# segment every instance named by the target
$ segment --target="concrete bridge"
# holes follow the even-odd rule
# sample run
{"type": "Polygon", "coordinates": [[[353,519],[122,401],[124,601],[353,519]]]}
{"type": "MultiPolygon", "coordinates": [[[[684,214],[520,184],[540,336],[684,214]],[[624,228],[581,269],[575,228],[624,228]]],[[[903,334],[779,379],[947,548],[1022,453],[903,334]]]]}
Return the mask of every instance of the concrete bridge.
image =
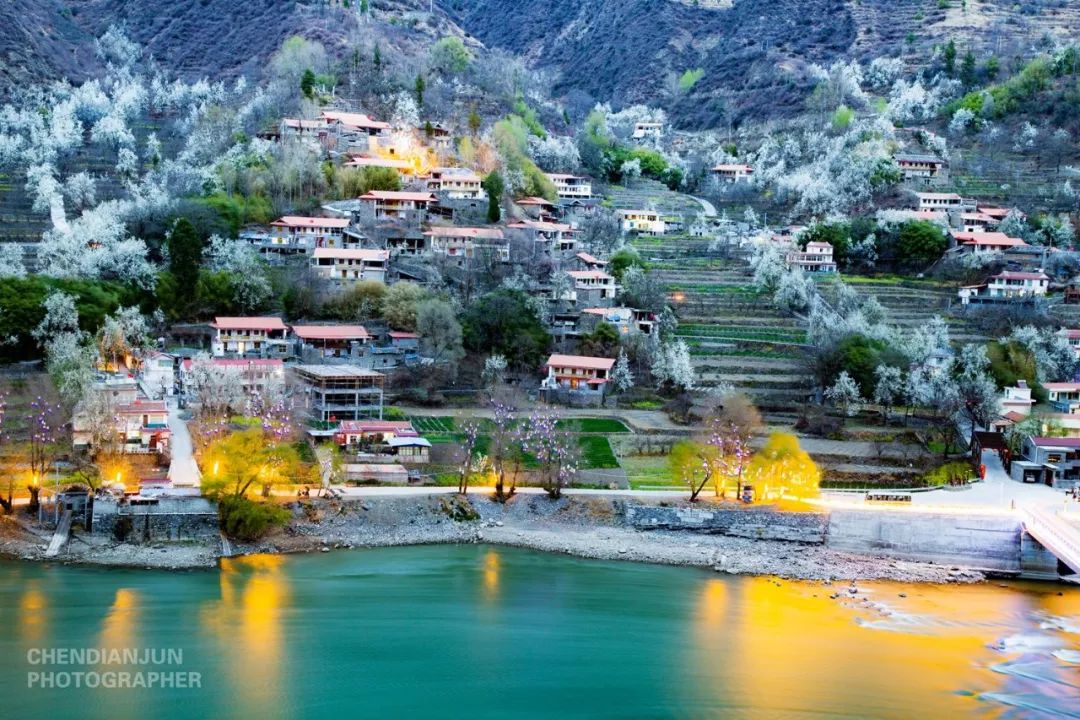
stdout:
{"type": "Polygon", "coordinates": [[[1020,507],[1024,531],[1034,539],[1074,573],[1080,573],[1080,525],[1071,522],[1049,508],[1037,506],[1020,507]]]}

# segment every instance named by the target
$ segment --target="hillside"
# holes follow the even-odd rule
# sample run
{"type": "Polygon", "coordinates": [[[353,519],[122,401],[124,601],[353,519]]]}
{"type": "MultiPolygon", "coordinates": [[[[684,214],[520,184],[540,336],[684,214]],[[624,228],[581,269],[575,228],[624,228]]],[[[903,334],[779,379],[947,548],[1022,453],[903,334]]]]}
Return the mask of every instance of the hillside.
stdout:
{"type": "Polygon", "coordinates": [[[100,67],[94,53],[94,40],[111,25],[119,25],[173,75],[189,81],[203,77],[227,80],[243,75],[256,80],[267,59],[288,36],[299,35],[321,42],[334,57],[346,57],[361,39],[376,35],[384,47],[405,47],[405,54],[419,53],[441,35],[460,33],[438,12],[433,18],[425,11],[428,3],[417,0],[383,0],[371,3],[372,14],[360,16],[357,3],[327,2],[323,0],[194,0],[171,2],[164,0],[8,0],[0,5],[0,74],[0,96],[31,80],[68,78],[76,83],[99,74],[100,67]]]}
{"type": "Polygon", "coordinates": [[[809,62],[824,66],[840,58],[866,61],[879,56],[902,57],[913,70],[924,66],[938,44],[952,37],[958,45],[1007,57],[1027,54],[1044,36],[1073,37],[1080,31],[1080,10],[1064,2],[1031,2],[1018,6],[1005,0],[946,2],[928,0],[736,0],[729,2],[679,2],[668,0],[450,0],[448,9],[461,26],[487,45],[511,50],[561,74],[554,91],[566,98],[572,110],[609,100],[615,108],[635,103],[664,106],[682,128],[696,129],[739,124],[745,120],[797,115],[814,84],[805,69],[809,62]],[[678,79],[689,69],[704,72],[689,89],[679,87],[678,79]]]}

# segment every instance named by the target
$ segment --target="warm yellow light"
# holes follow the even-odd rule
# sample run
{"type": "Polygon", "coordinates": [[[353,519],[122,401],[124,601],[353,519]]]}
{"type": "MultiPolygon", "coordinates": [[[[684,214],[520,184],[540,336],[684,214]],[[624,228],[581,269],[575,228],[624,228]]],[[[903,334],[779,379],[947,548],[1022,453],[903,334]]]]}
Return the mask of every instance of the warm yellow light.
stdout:
{"type": "Polygon", "coordinates": [[[31,484],[33,487],[37,487],[39,485],[39,481],[38,476],[36,473],[31,473],[31,484]]]}
{"type": "Polygon", "coordinates": [[[122,483],[122,471],[118,470],[116,474],[116,478],[115,482],[119,484],[122,483]]]}
{"type": "Polygon", "coordinates": [[[217,476],[219,473],[219,462],[215,461],[213,465],[213,467],[212,471],[214,476],[217,476]]]}

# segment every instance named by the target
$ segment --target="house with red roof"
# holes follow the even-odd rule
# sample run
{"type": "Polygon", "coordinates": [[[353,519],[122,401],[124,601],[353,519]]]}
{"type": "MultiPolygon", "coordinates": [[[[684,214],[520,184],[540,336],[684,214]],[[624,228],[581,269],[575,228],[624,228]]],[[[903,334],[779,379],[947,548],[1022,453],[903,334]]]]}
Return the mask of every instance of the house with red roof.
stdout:
{"type": "Polygon", "coordinates": [[[541,384],[541,389],[547,393],[561,399],[560,395],[570,399],[600,400],[603,396],[615,363],[614,359],[586,356],[551,354],[544,366],[546,375],[541,384]],[[570,398],[570,394],[578,397],[570,398]]]}
{"type": "Polygon", "coordinates": [[[214,334],[211,343],[211,354],[215,357],[244,356],[263,357],[286,357],[290,351],[290,341],[288,337],[288,329],[279,317],[226,317],[218,316],[211,324],[214,334]]]}
{"type": "Polygon", "coordinates": [[[296,252],[308,252],[315,248],[343,246],[343,233],[350,223],[349,219],[299,216],[284,216],[271,223],[267,250],[287,253],[296,252]]]}
{"type": "Polygon", "coordinates": [[[1080,329],[1074,328],[1062,328],[1056,334],[1063,337],[1073,350],[1076,355],[1078,360],[1080,360],[1080,329]]]}
{"type": "Polygon", "coordinates": [[[1002,252],[1016,248],[1021,248],[1029,246],[1024,240],[1010,237],[1003,233],[995,231],[951,231],[950,234],[959,252],[987,251],[1002,252]]]}
{"type": "Polygon", "coordinates": [[[834,259],[834,248],[830,243],[821,241],[810,241],[803,250],[794,250],[787,253],[786,258],[787,267],[797,268],[807,273],[837,273],[837,265],[834,259]]]}
{"type": "Polygon", "coordinates": [[[574,259],[582,270],[595,270],[602,271],[609,265],[608,261],[600,259],[587,252],[577,252],[574,259]]]}
{"type": "Polygon", "coordinates": [[[362,461],[393,461],[409,464],[420,464],[430,462],[431,442],[420,436],[409,421],[364,420],[349,420],[341,422],[334,436],[335,443],[348,451],[359,454],[362,461]]]}
{"type": "Polygon", "coordinates": [[[428,212],[437,202],[437,198],[431,192],[421,191],[392,191],[372,190],[360,197],[362,216],[371,221],[378,222],[388,221],[409,223],[418,226],[426,222],[428,212]]]}
{"type": "Polygon", "coordinates": [[[326,135],[324,142],[330,150],[346,151],[350,148],[357,148],[361,150],[369,150],[376,146],[380,138],[389,137],[391,130],[391,124],[376,120],[362,113],[339,111],[323,111],[320,116],[326,128],[326,135]]]}
{"type": "Polygon", "coordinates": [[[1003,271],[991,277],[984,283],[976,285],[962,286],[959,291],[960,300],[963,305],[1005,301],[1028,300],[1038,297],[1046,297],[1049,285],[1050,278],[1042,271],[1030,272],[1003,271]]]}
{"type": "Polygon", "coordinates": [[[363,325],[292,325],[291,329],[296,341],[297,355],[304,362],[324,362],[329,359],[348,360],[359,360],[367,346],[374,340],[363,325]]]}

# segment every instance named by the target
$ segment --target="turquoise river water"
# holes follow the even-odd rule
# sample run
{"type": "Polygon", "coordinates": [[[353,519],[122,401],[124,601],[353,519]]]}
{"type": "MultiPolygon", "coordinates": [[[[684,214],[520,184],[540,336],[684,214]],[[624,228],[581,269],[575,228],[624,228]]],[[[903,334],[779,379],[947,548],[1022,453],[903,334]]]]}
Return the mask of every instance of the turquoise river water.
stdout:
{"type": "Polygon", "coordinates": [[[1080,588],[1019,583],[940,587],[863,583],[853,598],[840,586],[723,576],[693,569],[593,561],[489,546],[426,546],[295,556],[258,556],[224,561],[219,571],[174,572],[0,563],[0,719],[170,720],[174,718],[755,718],[1080,718],[1080,588]],[[117,687],[121,673],[133,684],[174,683],[174,687],[117,687]],[[140,650],[138,656],[101,650],[140,650]]]}

